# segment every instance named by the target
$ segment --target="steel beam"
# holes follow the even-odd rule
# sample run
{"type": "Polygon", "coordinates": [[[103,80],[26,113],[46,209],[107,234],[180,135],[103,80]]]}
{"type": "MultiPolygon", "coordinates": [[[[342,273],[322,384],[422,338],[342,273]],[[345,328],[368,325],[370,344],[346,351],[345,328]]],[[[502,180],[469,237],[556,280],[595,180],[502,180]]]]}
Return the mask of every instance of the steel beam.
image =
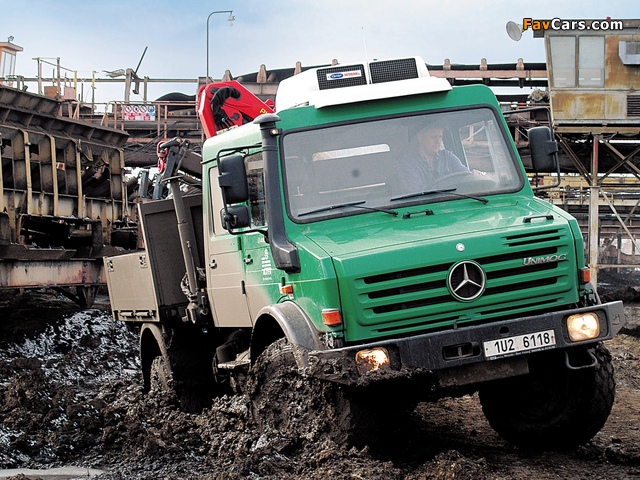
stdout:
{"type": "Polygon", "coordinates": [[[592,138],[591,179],[590,185],[589,212],[589,265],[591,272],[591,280],[597,286],[597,279],[599,256],[599,235],[598,226],[599,220],[598,201],[599,197],[598,168],[599,145],[600,135],[595,133],[592,138]]]}
{"type": "Polygon", "coordinates": [[[106,277],[104,272],[102,259],[86,259],[80,260],[35,261],[31,260],[0,260],[0,287],[10,287],[14,288],[33,287],[70,286],[84,286],[106,284],[106,277]]]}

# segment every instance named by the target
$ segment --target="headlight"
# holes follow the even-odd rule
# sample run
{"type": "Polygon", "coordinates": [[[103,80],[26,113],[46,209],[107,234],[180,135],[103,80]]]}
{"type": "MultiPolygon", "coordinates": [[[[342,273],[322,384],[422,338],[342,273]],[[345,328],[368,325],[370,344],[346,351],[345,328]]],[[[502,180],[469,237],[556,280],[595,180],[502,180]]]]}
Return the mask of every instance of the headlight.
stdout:
{"type": "Polygon", "coordinates": [[[357,369],[359,374],[362,375],[368,372],[373,372],[390,367],[390,360],[388,352],[385,348],[380,347],[376,348],[358,351],[355,357],[357,369]]]}
{"type": "Polygon", "coordinates": [[[581,314],[569,316],[567,319],[567,328],[569,337],[571,341],[576,342],[597,338],[600,333],[600,328],[598,316],[595,313],[590,312],[581,314]]]}

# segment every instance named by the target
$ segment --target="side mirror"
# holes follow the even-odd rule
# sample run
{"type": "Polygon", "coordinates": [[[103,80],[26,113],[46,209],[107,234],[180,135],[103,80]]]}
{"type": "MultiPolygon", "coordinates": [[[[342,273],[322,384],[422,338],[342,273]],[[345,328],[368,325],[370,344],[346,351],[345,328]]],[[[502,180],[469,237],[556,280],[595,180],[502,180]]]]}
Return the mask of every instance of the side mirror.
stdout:
{"type": "Polygon", "coordinates": [[[235,229],[249,227],[251,222],[250,220],[249,211],[246,205],[236,205],[232,206],[228,206],[220,211],[223,228],[230,232],[235,229]]]}
{"type": "Polygon", "coordinates": [[[218,170],[219,172],[218,181],[222,191],[223,200],[225,205],[240,203],[246,202],[249,198],[248,187],[244,162],[244,157],[240,155],[233,155],[218,159],[218,170]]]}
{"type": "Polygon", "coordinates": [[[244,157],[240,155],[232,155],[218,159],[218,183],[221,188],[224,207],[221,213],[222,225],[228,232],[233,233],[233,230],[250,226],[250,217],[247,205],[235,205],[248,201],[249,194],[244,161],[244,157]]]}
{"type": "Polygon", "coordinates": [[[546,126],[538,126],[532,128],[528,131],[532,165],[535,172],[552,172],[556,171],[558,164],[557,158],[558,146],[552,135],[550,128],[546,126]]]}

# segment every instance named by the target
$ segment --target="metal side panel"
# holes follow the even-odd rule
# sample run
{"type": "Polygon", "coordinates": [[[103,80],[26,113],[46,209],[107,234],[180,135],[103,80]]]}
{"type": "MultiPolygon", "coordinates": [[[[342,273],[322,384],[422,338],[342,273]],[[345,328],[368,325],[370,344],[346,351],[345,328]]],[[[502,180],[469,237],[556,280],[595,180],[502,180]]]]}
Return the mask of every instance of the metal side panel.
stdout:
{"type": "Polygon", "coordinates": [[[143,251],[112,257],[104,257],[105,264],[106,278],[113,315],[116,320],[131,321],[161,321],[151,269],[148,262],[147,253],[143,251]]]}
{"type": "MultiPolygon", "coordinates": [[[[158,303],[161,308],[165,307],[169,308],[178,305],[186,305],[187,299],[180,286],[182,280],[186,272],[178,229],[176,216],[172,199],[167,199],[139,204],[139,216],[142,228],[145,249],[148,255],[148,259],[157,293],[158,303]]],[[[189,212],[188,221],[193,229],[193,236],[196,240],[197,258],[204,259],[202,223],[202,195],[197,195],[183,197],[185,208],[189,212]]],[[[202,264],[195,267],[203,268],[202,264]]]]}

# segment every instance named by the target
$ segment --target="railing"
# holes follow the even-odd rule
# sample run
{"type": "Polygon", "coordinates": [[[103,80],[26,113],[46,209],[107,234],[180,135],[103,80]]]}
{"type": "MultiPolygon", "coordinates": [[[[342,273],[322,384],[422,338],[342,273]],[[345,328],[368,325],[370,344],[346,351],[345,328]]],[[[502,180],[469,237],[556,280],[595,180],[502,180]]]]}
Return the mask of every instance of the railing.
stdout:
{"type": "Polygon", "coordinates": [[[129,131],[141,129],[148,130],[155,130],[158,137],[166,137],[169,132],[181,128],[177,124],[184,123],[184,129],[193,130],[202,130],[197,116],[195,101],[181,102],[168,101],[146,102],[131,102],[127,103],[114,101],[108,103],[99,123],[103,126],[129,131]]]}

